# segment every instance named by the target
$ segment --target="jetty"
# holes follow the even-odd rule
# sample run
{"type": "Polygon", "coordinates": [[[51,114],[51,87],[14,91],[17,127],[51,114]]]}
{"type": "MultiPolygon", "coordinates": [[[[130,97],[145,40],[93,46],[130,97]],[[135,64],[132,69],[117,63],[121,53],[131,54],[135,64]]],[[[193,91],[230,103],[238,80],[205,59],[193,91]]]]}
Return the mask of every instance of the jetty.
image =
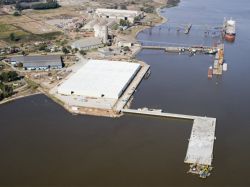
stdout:
{"type": "Polygon", "coordinates": [[[194,54],[194,53],[209,54],[216,54],[218,50],[218,47],[204,46],[163,46],[151,45],[153,46],[147,45],[142,45],[141,47],[142,49],[157,50],[164,50],[165,52],[176,53],[182,53],[186,52],[194,54]]]}
{"type": "Polygon", "coordinates": [[[150,70],[150,65],[147,64],[141,61],[140,60],[141,68],[139,72],[138,72],[134,78],[134,79],[129,85],[122,95],[116,103],[114,107],[113,106],[113,110],[119,113],[120,113],[122,109],[126,106],[133,94],[136,90],[136,89],[139,85],[143,79],[147,74],[150,70]]]}
{"type": "Polygon", "coordinates": [[[222,75],[223,71],[224,57],[224,44],[220,44],[219,46],[218,44],[218,51],[215,55],[213,69],[213,74],[216,75],[222,75]]]}
{"type": "Polygon", "coordinates": [[[187,115],[170,113],[166,113],[159,109],[152,109],[144,108],[142,109],[122,109],[121,112],[125,113],[150,116],[159,117],[172,118],[179,119],[192,120],[193,124],[188,146],[185,158],[184,163],[190,164],[191,168],[189,172],[200,175],[200,177],[205,178],[210,175],[209,170],[212,164],[213,158],[213,151],[215,136],[216,118],[187,115]]]}

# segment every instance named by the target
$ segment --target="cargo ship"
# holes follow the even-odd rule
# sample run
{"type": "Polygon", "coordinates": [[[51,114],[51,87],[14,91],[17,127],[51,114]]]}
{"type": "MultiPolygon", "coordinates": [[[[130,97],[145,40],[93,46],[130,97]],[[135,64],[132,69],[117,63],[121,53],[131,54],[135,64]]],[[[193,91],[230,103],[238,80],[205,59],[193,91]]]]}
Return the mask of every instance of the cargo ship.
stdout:
{"type": "Polygon", "coordinates": [[[232,18],[229,20],[225,20],[224,23],[224,37],[226,41],[233,42],[235,41],[236,31],[236,21],[232,20],[232,18]]]}

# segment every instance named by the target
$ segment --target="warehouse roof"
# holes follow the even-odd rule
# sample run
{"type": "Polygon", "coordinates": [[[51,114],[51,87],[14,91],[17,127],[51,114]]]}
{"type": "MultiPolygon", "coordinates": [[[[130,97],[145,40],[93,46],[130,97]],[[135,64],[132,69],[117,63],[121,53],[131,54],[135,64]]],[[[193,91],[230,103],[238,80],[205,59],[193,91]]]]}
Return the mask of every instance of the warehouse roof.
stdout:
{"type": "Polygon", "coordinates": [[[129,10],[113,9],[106,9],[98,8],[97,10],[96,8],[96,13],[100,15],[115,15],[124,16],[135,17],[140,15],[144,12],[139,11],[129,10]]]}
{"type": "Polygon", "coordinates": [[[88,38],[81,39],[76,41],[72,43],[72,47],[75,48],[79,48],[77,49],[84,48],[89,48],[93,46],[97,46],[102,44],[102,39],[95,37],[86,37],[88,38]]]}
{"type": "Polygon", "coordinates": [[[58,93],[65,95],[77,95],[90,97],[101,98],[99,97],[105,98],[109,98],[118,99],[124,91],[139,70],[140,69],[140,65],[136,63],[123,62],[119,61],[94,60],[90,60],[74,74],[70,78],[60,85],[58,89],[58,93]]]}
{"type": "Polygon", "coordinates": [[[62,64],[61,56],[59,55],[45,55],[43,56],[23,56],[13,57],[9,60],[11,60],[11,62],[23,63],[23,66],[26,67],[39,67],[56,66],[61,66],[62,64]]]}

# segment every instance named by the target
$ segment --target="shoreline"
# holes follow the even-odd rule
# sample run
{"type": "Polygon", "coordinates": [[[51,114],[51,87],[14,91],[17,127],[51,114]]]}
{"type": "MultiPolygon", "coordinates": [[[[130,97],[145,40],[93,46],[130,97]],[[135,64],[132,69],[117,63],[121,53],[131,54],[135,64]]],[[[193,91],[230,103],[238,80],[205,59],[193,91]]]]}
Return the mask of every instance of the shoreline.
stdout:
{"type": "Polygon", "coordinates": [[[28,97],[37,95],[42,94],[44,93],[42,93],[38,91],[38,92],[26,94],[11,98],[7,98],[2,100],[1,102],[0,100],[0,105],[3,105],[14,101],[28,97]]]}
{"type": "Polygon", "coordinates": [[[155,7],[156,14],[161,21],[159,22],[152,23],[152,25],[151,26],[147,26],[143,28],[142,28],[138,31],[137,32],[134,39],[137,40],[137,37],[140,33],[141,32],[147,29],[159,26],[167,22],[168,20],[169,19],[162,15],[161,14],[161,10],[171,8],[177,6],[181,2],[178,0],[177,1],[171,0],[167,0],[166,4],[164,5],[160,5],[162,6],[155,7]]]}

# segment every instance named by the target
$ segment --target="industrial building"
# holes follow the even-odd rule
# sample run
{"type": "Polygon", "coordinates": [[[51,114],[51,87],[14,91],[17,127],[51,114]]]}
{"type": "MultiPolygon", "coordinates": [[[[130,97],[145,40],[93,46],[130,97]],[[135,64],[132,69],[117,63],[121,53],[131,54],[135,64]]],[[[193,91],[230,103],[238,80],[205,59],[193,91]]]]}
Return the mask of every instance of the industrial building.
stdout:
{"type": "Polygon", "coordinates": [[[42,56],[22,56],[12,57],[10,60],[11,64],[14,65],[21,63],[23,64],[23,68],[29,70],[39,70],[54,69],[58,69],[62,68],[62,60],[60,55],[46,55],[42,56]]]}
{"type": "Polygon", "coordinates": [[[105,45],[108,41],[108,26],[106,25],[98,25],[98,24],[94,26],[95,37],[101,38],[103,43],[105,43],[105,45]]]}
{"type": "Polygon", "coordinates": [[[141,68],[140,64],[121,61],[92,60],[90,60],[78,70],[64,82],[58,87],[58,93],[62,95],[69,96],[73,95],[78,96],[83,96],[91,98],[100,98],[113,99],[117,99],[121,96],[135,76],[140,69],[141,68]]]}
{"type": "Polygon", "coordinates": [[[80,50],[87,50],[103,47],[104,45],[101,38],[93,37],[86,37],[88,38],[81,39],[76,41],[72,43],[71,47],[74,48],[76,48],[80,50]]]}
{"type": "Polygon", "coordinates": [[[134,23],[136,17],[141,19],[142,17],[143,19],[144,13],[141,11],[126,10],[112,9],[103,9],[99,8],[101,9],[96,9],[96,15],[101,18],[114,19],[119,20],[121,19],[131,21],[129,22],[134,23]]]}

